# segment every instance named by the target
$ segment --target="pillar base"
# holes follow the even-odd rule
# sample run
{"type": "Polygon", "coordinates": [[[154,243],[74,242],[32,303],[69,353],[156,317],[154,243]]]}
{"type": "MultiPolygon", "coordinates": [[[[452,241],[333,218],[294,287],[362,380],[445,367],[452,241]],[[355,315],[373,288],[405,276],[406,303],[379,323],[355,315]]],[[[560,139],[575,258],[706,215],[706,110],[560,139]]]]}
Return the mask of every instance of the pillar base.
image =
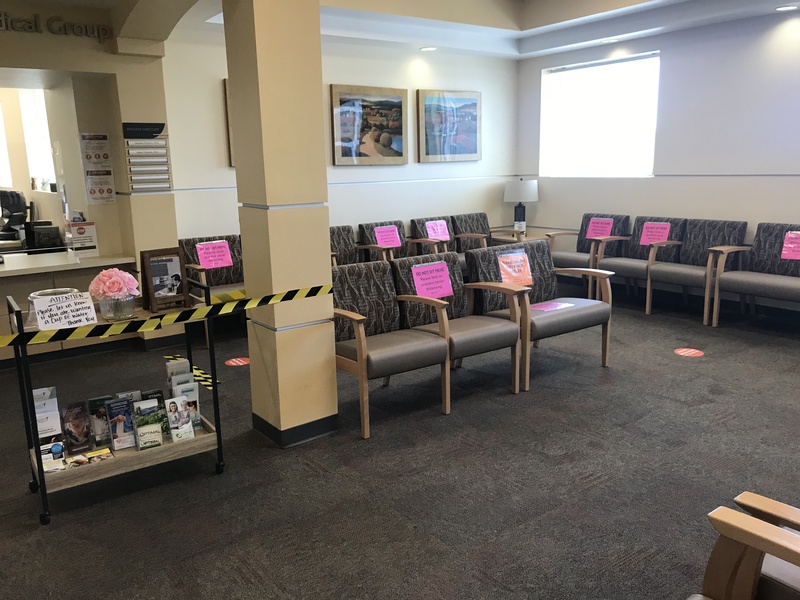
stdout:
{"type": "Polygon", "coordinates": [[[284,430],[280,430],[253,412],[252,416],[253,428],[281,448],[284,449],[299,445],[319,438],[334,434],[338,431],[338,414],[333,415],[284,430]]]}

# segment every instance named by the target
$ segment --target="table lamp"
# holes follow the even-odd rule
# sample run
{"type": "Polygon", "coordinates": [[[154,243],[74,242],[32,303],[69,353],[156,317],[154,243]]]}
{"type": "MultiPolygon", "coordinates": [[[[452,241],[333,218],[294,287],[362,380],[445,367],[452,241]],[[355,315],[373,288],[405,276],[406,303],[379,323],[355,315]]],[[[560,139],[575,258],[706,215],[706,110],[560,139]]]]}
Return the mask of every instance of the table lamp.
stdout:
{"type": "Polygon", "coordinates": [[[534,179],[525,179],[519,177],[505,183],[504,198],[504,202],[509,203],[515,203],[514,212],[514,229],[518,231],[526,231],[526,208],[524,204],[538,202],[538,181],[534,179]]]}

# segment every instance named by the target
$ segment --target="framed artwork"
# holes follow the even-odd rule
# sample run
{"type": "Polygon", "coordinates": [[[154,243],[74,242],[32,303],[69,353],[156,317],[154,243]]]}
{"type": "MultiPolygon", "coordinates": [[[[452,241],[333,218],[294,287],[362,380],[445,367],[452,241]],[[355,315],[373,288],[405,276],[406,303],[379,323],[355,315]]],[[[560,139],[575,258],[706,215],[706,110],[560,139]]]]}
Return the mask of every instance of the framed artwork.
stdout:
{"type": "Polygon", "coordinates": [[[407,114],[407,89],[399,89],[361,86],[331,85],[333,160],[334,166],[351,165],[396,165],[408,163],[407,143],[408,139],[407,114]]]}
{"type": "Polygon", "coordinates": [[[186,307],[190,305],[189,287],[186,278],[186,270],[184,260],[179,248],[171,248],[141,251],[141,259],[143,298],[146,302],[146,307],[153,312],[157,312],[166,307],[186,307]]]}
{"type": "Polygon", "coordinates": [[[224,99],[226,124],[228,150],[229,164],[230,167],[235,167],[233,143],[233,130],[231,118],[230,86],[227,78],[223,80],[224,99]]]}
{"type": "Polygon", "coordinates": [[[481,93],[437,90],[417,90],[418,141],[419,162],[441,162],[472,161],[481,160],[481,93]]]}

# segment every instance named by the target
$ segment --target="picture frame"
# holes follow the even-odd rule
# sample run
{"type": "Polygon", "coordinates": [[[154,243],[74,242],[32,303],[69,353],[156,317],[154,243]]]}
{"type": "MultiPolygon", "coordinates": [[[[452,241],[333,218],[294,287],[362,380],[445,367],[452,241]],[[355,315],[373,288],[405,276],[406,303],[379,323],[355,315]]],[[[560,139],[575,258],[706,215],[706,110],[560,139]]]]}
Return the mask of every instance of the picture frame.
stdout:
{"type": "Polygon", "coordinates": [[[228,158],[230,167],[235,167],[235,163],[233,143],[233,127],[231,117],[230,83],[226,77],[223,81],[224,103],[227,138],[228,158]]]}
{"type": "Polygon", "coordinates": [[[408,164],[408,130],[407,89],[331,84],[331,95],[333,166],[350,166],[399,165],[408,164]]]}
{"type": "Polygon", "coordinates": [[[140,253],[142,279],[142,296],[145,303],[145,308],[154,313],[168,307],[179,307],[184,308],[190,306],[189,287],[186,274],[186,268],[183,256],[179,247],[161,249],[145,250],[140,253]]]}
{"type": "Polygon", "coordinates": [[[418,161],[424,163],[470,161],[481,161],[481,134],[482,124],[481,93],[472,91],[426,90],[421,88],[417,93],[418,161]]]}

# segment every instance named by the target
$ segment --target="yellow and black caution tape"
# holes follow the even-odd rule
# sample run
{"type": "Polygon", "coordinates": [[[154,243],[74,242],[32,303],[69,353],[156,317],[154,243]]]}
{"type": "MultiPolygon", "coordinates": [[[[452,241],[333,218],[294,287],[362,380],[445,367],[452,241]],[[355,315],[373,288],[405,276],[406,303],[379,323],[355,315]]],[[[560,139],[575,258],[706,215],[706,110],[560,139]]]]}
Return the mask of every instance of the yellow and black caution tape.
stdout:
{"type": "MultiPolygon", "coordinates": [[[[213,390],[213,381],[212,376],[196,366],[192,365],[193,373],[195,381],[209,390],[213,390]]],[[[165,355],[164,358],[171,362],[182,360],[184,359],[181,355],[165,355]]]]}
{"type": "Polygon", "coordinates": [[[201,306],[151,317],[145,320],[139,320],[42,331],[36,331],[0,336],[0,347],[31,345],[62,341],[100,337],[105,338],[117,335],[158,330],[167,325],[196,321],[218,316],[232,314],[262,306],[306,298],[328,295],[332,292],[332,285],[323,285],[286,291],[258,298],[245,298],[228,302],[201,306]]]}
{"type": "Polygon", "coordinates": [[[246,299],[246,294],[245,290],[234,290],[227,292],[222,292],[211,296],[211,303],[214,304],[224,303],[246,299]]]}

